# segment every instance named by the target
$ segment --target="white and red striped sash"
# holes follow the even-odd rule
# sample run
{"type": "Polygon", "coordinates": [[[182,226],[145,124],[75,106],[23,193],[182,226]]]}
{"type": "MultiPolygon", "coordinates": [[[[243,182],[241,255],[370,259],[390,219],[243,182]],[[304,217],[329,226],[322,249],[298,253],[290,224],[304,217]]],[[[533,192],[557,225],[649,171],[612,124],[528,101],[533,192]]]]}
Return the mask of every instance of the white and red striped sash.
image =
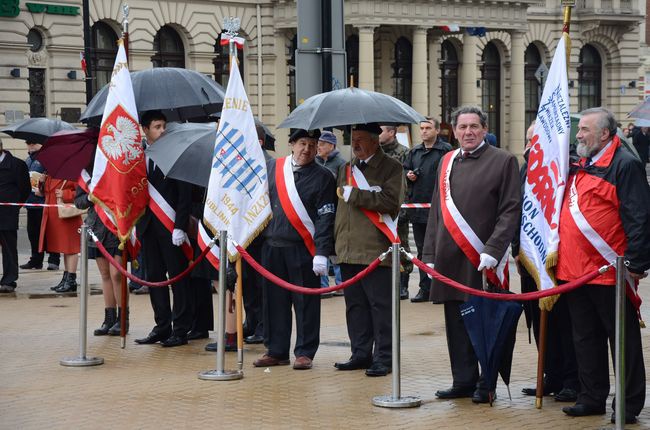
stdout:
{"type": "Polygon", "coordinates": [[[276,159],[275,181],[279,199],[285,214],[291,224],[303,239],[306,247],[313,257],[316,253],[316,249],[314,240],[315,230],[315,226],[306,209],[298,193],[295,183],[290,156],[276,159]]]}
{"type": "MultiPolygon", "coordinates": [[[[376,227],[388,238],[391,243],[401,243],[397,231],[397,225],[398,217],[393,219],[387,214],[383,214],[376,211],[372,211],[364,208],[360,208],[361,210],[376,227]]],[[[354,165],[351,170],[349,163],[346,167],[346,171],[348,182],[361,190],[372,191],[370,185],[361,171],[354,165]]]]}
{"type": "MultiPolygon", "coordinates": [[[[587,240],[608,263],[612,263],[616,260],[617,254],[613,249],[602,237],[599,233],[595,231],[579,208],[579,199],[576,184],[576,179],[577,175],[574,175],[571,183],[569,193],[569,211],[574,222],[582,234],[587,240]]],[[[627,282],[626,294],[634,306],[638,310],[642,300],[637,293],[637,283],[626,270],[626,284],[627,282]]]]}
{"type": "MultiPolygon", "coordinates": [[[[464,218],[456,206],[451,196],[450,181],[450,177],[454,159],[458,156],[460,149],[446,154],[443,159],[439,181],[440,191],[440,202],[443,221],[451,237],[463,252],[474,267],[478,268],[480,261],[480,254],[484,251],[485,245],[464,218]]],[[[492,283],[504,289],[509,289],[508,262],[508,251],[506,251],[495,269],[486,271],[487,278],[492,283]]]]}
{"type": "MultiPolygon", "coordinates": [[[[148,181],[148,189],[150,197],[148,205],[150,209],[170,233],[173,233],[176,215],[175,211],[167,202],[164,198],[152,184],[148,181]]],[[[193,251],[188,238],[181,246],[182,251],[188,260],[193,260],[193,251]]]]}

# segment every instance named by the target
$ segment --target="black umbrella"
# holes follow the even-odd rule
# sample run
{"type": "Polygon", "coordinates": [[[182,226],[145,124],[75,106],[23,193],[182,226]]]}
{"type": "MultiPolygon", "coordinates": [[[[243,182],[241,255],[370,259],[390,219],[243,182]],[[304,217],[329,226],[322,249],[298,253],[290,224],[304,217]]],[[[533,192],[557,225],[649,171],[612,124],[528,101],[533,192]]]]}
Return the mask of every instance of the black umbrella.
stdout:
{"type": "Polygon", "coordinates": [[[154,144],[148,146],[145,152],[159,167],[166,176],[198,185],[204,187],[208,186],[214,149],[217,135],[216,123],[169,123],[165,132],[154,144]]]}
{"type": "Polygon", "coordinates": [[[15,138],[24,140],[31,143],[37,143],[42,144],[48,137],[57,132],[63,130],[77,130],[74,126],[66,122],[57,119],[41,118],[30,118],[1,129],[0,132],[3,132],[15,138]]]}
{"type": "MultiPolygon", "coordinates": [[[[204,118],[213,113],[221,110],[225,94],[224,87],[200,73],[192,70],[178,68],[155,68],[131,73],[131,77],[136,104],[139,114],[152,110],[161,110],[166,117],[168,121],[186,121],[204,118]]],[[[95,96],[88,105],[81,117],[81,122],[98,125],[101,121],[110,84],[106,84],[95,96]]]]}
{"type": "Polygon", "coordinates": [[[509,386],[513,352],[515,343],[517,323],[522,312],[522,304],[512,301],[501,301],[472,295],[460,308],[465,326],[480,364],[483,377],[488,387],[490,403],[491,405],[494,398],[494,393],[496,389],[497,373],[500,374],[510,393],[509,386]]]}
{"type": "Polygon", "coordinates": [[[337,127],[347,125],[372,123],[389,124],[401,124],[418,123],[427,119],[405,103],[391,96],[381,93],[352,87],[314,95],[307,99],[292,112],[277,128],[321,129],[327,127],[337,127]]]}

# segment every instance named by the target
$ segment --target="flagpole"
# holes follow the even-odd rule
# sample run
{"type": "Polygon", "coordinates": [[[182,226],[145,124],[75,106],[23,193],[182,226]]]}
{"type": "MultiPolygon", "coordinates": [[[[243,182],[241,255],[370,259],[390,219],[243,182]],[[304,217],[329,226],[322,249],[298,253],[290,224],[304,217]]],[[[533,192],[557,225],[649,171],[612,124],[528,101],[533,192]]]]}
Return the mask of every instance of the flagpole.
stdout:
{"type": "Polygon", "coordinates": [[[123,11],[122,32],[122,37],[126,56],[127,60],[127,67],[129,60],[129,40],[128,25],[129,7],[127,3],[125,2],[122,7],[123,11]]]}
{"type": "Polygon", "coordinates": [[[243,290],[242,267],[241,255],[239,255],[236,261],[236,268],[237,276],[235,302],[236,300],[236,316],[237,338],[237,353],[238,367],[240,371],[243,371],[243,358],[244,354],[243,345],[243,290]]]}
{"type": "MultiPolygon", "coordinates": [[[[537,381],[536,390],[536,408],[541,409],[543,404],[544,388],[544,376],[545,358],[547,347],[548,309],[541,309],[540,316],[540,320],[538,352],[537,381]]],[[[575,5],[575,0],[563,0],[562,5],[564,6],[563,15],[563,22],[562,37],[565,42],[565,50],[567,70],[566,71],[568,76],[568,70],[570,63],[570,40],[569,36],[571,15],[572,9],[575,5]]]]}

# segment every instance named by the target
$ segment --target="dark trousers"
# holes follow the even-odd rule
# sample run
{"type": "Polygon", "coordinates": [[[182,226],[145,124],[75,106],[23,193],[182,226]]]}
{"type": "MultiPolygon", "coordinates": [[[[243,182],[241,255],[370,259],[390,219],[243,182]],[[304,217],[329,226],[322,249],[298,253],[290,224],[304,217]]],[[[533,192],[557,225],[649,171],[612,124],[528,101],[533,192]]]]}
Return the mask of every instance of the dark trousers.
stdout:
{"type": "MultiPolygon", "coordinates": [[[[30,260],[37,265],[42,265],[44,258],[44,252],[39,252],[39,243],[41,224],[43,213],[43,208],[38,208],[36,209],[27,209],[27,230],[28,238],[30,242],[31,252],[30,260]]],[[[59,266],[60,262],[60,253],[49,253],[48,262],[49,263],[59,266]]]]}
{"type": "MultiPolygon", "coordinates": [[[[264,279],[257,271],[253,270],[247,262],[242,261],[242,286],[243,304],[246,315],[244,325],[245,329],[249,335],[256,334],[254,335],[263,336],[263,289],[264,279]]],[[[254,240],[247,249],[249,253],[256,261],[261,262],[262,246],[263,241],[254,240]]]]}
{"type": "MultiPolygon", "coordinates": [[[[418,259],[422,259],[422,252],[424,243],[424,239],[427,225],[426,223],[412,223],[413,234],[416,245],[417,251],[417,255],[418,259]]],[[[426,273],[421,269],[419,269],[420,278],[419,283],[419,287],[423,289],[428,291],[430,287],[431,283],[431,279],[429,279],[426,273]]]]}
{"type": "Polygon", "coordinates": [[[214,329],[214,318],[212,298],[212,289],[211,280],[199,277],[190,277],[190,285],[189,298],[191,302],[192,318],[191,330],[197,332],[202,332],[209,331],[214,329]]]}
{"type": "Polygon", "coordinates": [[[0,230],[0,246],[2,249],[2,262],[3,274],[1,279],[0,277],[0,285],[7,285],[16,282],[18,278],[18,263],[17,240],[17,230],[0,230]]]}
{"type": "MultiPolygon", "coordinates": [[[[268,354],[276,358],[287,359],[289,355],[292,326],[292,304],[295,313],[296,327],[296,340],[294,351],[295,357],[306,356],[313,359],[319,346],[320,338],[320,295],[306,295],[292,292],[282,288],[268,281],[264,281],[264,330],[265,344],[268,350],[268,354]]],[[[262,248],[262,263],[266,268],[277,276],[291,283],[311,288],[320,288],[320,278],[312,272],[312,259],[306,247],[302,244],[290,247],[273,247],[265,243],[262,248]]]]}
{"type": "MultiPolygon", "coordinates": [[[[411,252],[409,242],[409,223],[408,219],[404,213],[403,214],[404,210],[402,210],[399,215],[397,228],[398,236],[400,240],[401,244],[405,251],[409,253],[411,252]]],[[[402,267],[404,273],[408,274],[412,273],[413,269],[413,263],[403,254],[401,254],[400,259],[400,263],[402,267]]]]}
{"type": "MultiPolygon", "coordinates": [[[[465,326],[460,310],[461,301],[448,301],[444,303],[444,311],[446,332],[448,351],[450,359],[454,388],[465,389],[476,388],[483,391],[488,391],[488,385],[479,374],[479,369],[478,360],[465,326]]],[[[496,386],[496,380],[491,383],[496,386]]]]}
{"type": "MultiPolygon", "coordinates": [[[[571,319],[567,302],[566,296],[562,294],[548,314],[547,327],[546,353],[544,361],[545,385],[555,393],[563,388],[568,388],[579,391],[578,368],[573,341],[572,331],[567,329],[571,324],[571,319]]],[[[538,301],[526,301],[524,305],[531,318],[535,340],[537,345],[539,341],[540,319],[540,310],[538,301]]],[[[521,293],[537,291],[537,287],[533,278],[526,273],[521,276],[521,293]]]]}
{"type": "MultiPolygon", "coordinates": [[[[346,306],[346,317],[348,332],[351,343],[352,359],[357,360],[371,360],[390,367],[392,363],[392,328],[391,305],[391,267],[378,267],[377,269],[358,282],[344,289],[344,294],[346,306]]],[[[367,267],[363,265],[349,264],[340,264],[343,281],[348,280],[367,267]]]]}
{"type": "MultiPolygon", "coordinates": [[[[146,269],[147,280],[156,282],[166,280],[168,275],[172,278],[184,271],[188,265],[188,261],[180,248],[172,244],[170,232],[164,228],[157,219],[152,219],[151,223],[143,234],[142,245],[143,258],[146,269]]],[[[170,302],[169,287],[158,287],[150,288],[150,299],[154,313],[154,317],[156,325],[153,331],[164,335],[172,333],[179,336],[185,336],[192,326],[192,315],[191,302],[189,296],[190,280],[189,275],[172,285],[173,306],[170,302]]]]}
{"type": "MultiPolygon", "coordinates": [[[[605,407],[610,387],[608,353],[607,343],[609,339],[612,356],[614,360],[615,330],[615,286],[586,285],[566,294],[571,317],[574,342],[581,388],[576,402],[595,407],[605,407]]],[[[644,405],[646,383],[639,323],[636,311],[630,301],[626,299],[625,314],[625,329],[626,333],[625,352],[626,415],[638,416],[644,405]]]]}

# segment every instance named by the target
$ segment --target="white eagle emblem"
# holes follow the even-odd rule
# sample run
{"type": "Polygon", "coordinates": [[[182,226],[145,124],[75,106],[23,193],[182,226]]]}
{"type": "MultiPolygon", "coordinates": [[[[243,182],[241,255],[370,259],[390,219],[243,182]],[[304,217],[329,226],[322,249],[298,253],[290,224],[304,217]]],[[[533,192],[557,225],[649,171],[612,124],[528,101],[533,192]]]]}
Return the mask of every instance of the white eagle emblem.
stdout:
{"type": "Polygon", "coordinates": [[[124,116],[118,116],[114,124],[108,124],[105,129],[107,133],[102,138],[101,143],[105,154],[113,160],[117,160],[123,156],[124,158],[122,162],[124,165],[128,165],[134,160],[138,159],[142,153],[141,143],[137,142],[139,133],[137,126],[132,120],[124,116]]]}

